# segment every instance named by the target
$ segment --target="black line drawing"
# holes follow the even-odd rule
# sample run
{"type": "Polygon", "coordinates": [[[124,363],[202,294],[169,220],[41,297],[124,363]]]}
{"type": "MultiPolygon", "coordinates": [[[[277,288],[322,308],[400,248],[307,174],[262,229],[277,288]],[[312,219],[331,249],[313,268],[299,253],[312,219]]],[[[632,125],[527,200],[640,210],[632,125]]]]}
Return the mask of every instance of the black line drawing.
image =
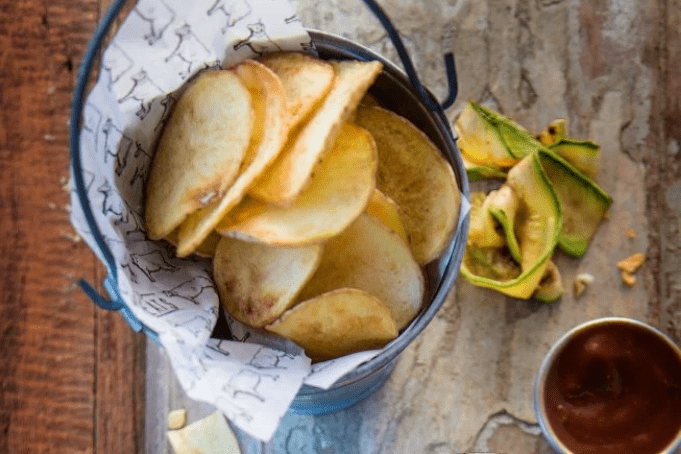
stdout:
{"type": "MultiPolygon", "coordinates": [[[[95,174],[89,170],[81,169],[81,171],[83,178],[83,182],[85,193],[88,194],[95,180],[95,174]]],[[[70,186],[70,190],[75,197],[77,197],[75,182],[69,182],[70,186]]]]}
{"type": "Polygon", "coordinates": [[[249,369],[241,369],[238,373],[232,376],[227,383],[223,386],[222,390],[230,396],[235,399],[239,396],[245,396],[253,398],[261,402],[265,402],[265,397],[259,387],[266,381],[270,380],[274,383],[280,377],[276,375],[263,374],[249,369]]]}
{"type": "MultiPolygon", "coordinates": [[[[145,183],[152,161],[152,158],[150,154],[146,152],[139,142],[135,141],[135,150],[133,154],[134,162],[134,166],[132,171],[132,175],[129,180],[129,183],[132,187],[137,182],[145,183]]],[[[126,153],[125,162],[125,166],[128,166],[127,160],[128,156],[126,153]]]]}
{"type": "Polygon", "coordinates": [[[114,189],[109,181],[105,179],[103,183],[98,187],[97,191],[103,195],[102,208],[102,214],[107,217],[112,219],[115,225],[125,227],[121,230],[127,235],[138,233],[144,234],[144,223],[142,215],[130,207],[121,197],[118,192],[114,189]]]}
{"type": "Polygon", "coordinates": [[[207,16],[212,16],[215,12],[220,11],[226,16],[226,24],[221,28],[221,33],[225,34],[229,28],[234,26],[238,22],[248,16],[252,11],[251,6],[244,0],[234,0],[230,1],[222,0],[216,0],[215,2],[207,12],[207,16]]]}
{"type": "Polygon", "coordinates": [[[185,351],[185,341],[178,339],[177,341],[181,350],[180,354],[183,356],[184,364],[178,365],[176,370],[178,371],[178,378],[182,375],[188,375],[183,377],[182,376],[183,385],[188,389],[193,389],[198,382],[200,382],[208,370],[201,358],[185,351]]]}
{"type": "Polygon", "coordinates": [[[157,124],[154,129],[155,132],[163,128],[169,119],[172,112],[172,109],[177,99],[170,93],[160,100],[160,103],[163,108],[163,111],[159,120],[157,124]]]}
{"type": "Polygon", "coordinates": [[[286,24],[290,24],[298,22],[300,22],[300,21],[299,17],[295,14],[294,15],[284,18],[285,25],[286,24]]]}
{"type": "Polygon", "coordinates": [[[265,26],[261,19],[258,22],[250,23],[247,26],[249,33],[248,37],[237,42],[234,46],[234,50],[237,51],[246,45],[254,54],[261,55],[267,52],[278,51],[283,50],[267,35],[265,26]]]}
{"type": "MultiPolygon", "coordinates": [[[[93,105],[94,104],[87,102],[83,107],[83,111],[82,115],[83,121],[83,132],[87,132],[92,135],[96,138],[99,127],[103,116],[100,110],[93,105]]],[[[95,142],[95,148],[96,146],[96,140],[95,142]]]]}
{"type": "Polygon", "coordinates": [[[159,40],[162,36],[164,32],[175,19],[175,13],[167,4],[160,0],[139,0],[133,10],[142,20],[148,23],[150,30],[144,36],[144,38],[150,46],[159,40]]]}
{"type": "Polygon", "coordinates": [[[211,350],[216,352],[224,356],[230,356],[231,354],[227,348],[223,347],[223,343],[225,343],[230,342],[221,338],[218,342],[209,342],[207,346],[211,350]]]}
{"type": "Polygon", "coordinates": [[[121,264],[121,268],[127,270],[127,274],[130,279],[131,282],[138,285],[139,281],[137,275],[133,270],[131,266],[130,262],[124,262],[122,263],[121,264]]]}
{"type": "Polygon", "coordinates": [[[97,191],[103,194],[102,210],[102,214],[108,217],[112,214],[115,219],[123,219],[123,217],[126,213],[126,207],[124,202],[113,188],[108,180],[105,179],[103,183],[98,187],[97,191]]]}
{"type": "Polygon", "coordinates": [[[313,373],[317,373],[326,369],[332,366],[336,361],[334,360],[328,360],[326,361],[313,364],[312,363],[311,372],[313,373]]]}
{"type": "Polygon", "coordinates": [[[121,176],[126,164],[128,154],[133,144],[133,140],[123,134],[120,128],[116,126],[111,118],[107,118],[101,130],[104,137],[104,162],[108,163],[108,156],[111,156],[116,159],[115,172],[118,176],[121,176]]]}
{"type": "Polygon", "coordinates": [[[247,364],[261,370],[272,370],[270,369],[286,370],[287,368],[281,365],[282,360],[286,359],[290,360],[295,359],[293,355],[285,352],[272,350],[264,347],[262,347],[257,350],[255,354],[247,364]]]}
{"type": "Polygon", "coordinates": [[[195,313],[195,311],[190,311],[190,315],[187,319],[179,321],[175,321],[173,325],[176,328],[183,328],[190,332],[194,337],[198,338],[202,332],[210,331],[211,327],[210,321],[201,315],[195,313]]]}
{"type": "Polygon", "coordinates": [[[110,86],[118,82],[124,74],[128,72],[133,67],[134,62],[130,56],[120,47],[116,43],[112,43],[103,55],[102,67],[109,75],[109,86],[110,86]]]}
{"type": "Polygon", "coordinates": [[[162,293],[171,298],[181,298],[195,305],[200,305],[199,299],[202,294],[210,293],[214,295],[215,294],[214,289],[215,287],[213,281],[207,277],[201,276],[196,276],[190,280],[176,286],[168,290],[164,290],[162,293]]]}
{"type": "Polygon", "coordinates": [[[247,424],[253,422],[253,416],[245,409],[232,403],[232,402],[224,398],[219,396],[216,400],[215,404],[225,415],[230,421],[234,421],[241,420],[247,424]]]}
{"type": "Polygon", "coordinates": [[[226,320],[227,318],[227,323],[233,340],[239,342],[246,342],[250,337],[250,332],[242,328],[241,326],[237,325],[235,320],[231,316],[227,315],[226,320]],[[240,338],[236,333],[239,331],[244,333],[240,338]]]}
{"type": "Polygon", "coordinates": [[[196,62],[204,61],[210,57],[210,52],[206,47],[197,37],[192,31],[190,25],[185,23],[185,24],[175,29],[175,33],[178,37],[178,42],[175,48],[165,59],[166,63],[172,60],[179,60],[181,64],[179,75],[183,78],[187,77],[192,71],[192,65],[196,62]]]}
{"type": "Polygon", "coordinates": [[[102,232],[101,234],[104,241],[108,248],[113,252],[117,249],[120,249],[124,247],[124,243],[120,238],[107,235],[106,233],[102,232]]]}
{"type": "Polygon", "coordinates": [[[165,298],[156,294],[152,293],[150,294],[141,294],[136,300],[136,305],[146,312],[157,317],[162,317],[178,311],[179,307],[165,298]]]}
{"type": "Polygon", "coordinates": [[[143,254],[130,254],[131,271],[133,266],[144,274],[150,282],[156,282],[155,274],[165,271],[170,272],[176,272],[179,268],[171,263],[162,253],[160,250],[153,250],[143,254]]]}
{"type": "Polygon", "coordinates": [[[146,70],[145,69],[141,69],[130,77],[133,84],[127,93],[119,99],[117,103],[122,104],[128,101],[133,101],[139,103],[140,107],[136,114],[142,121],[150,111],[154,100],[154,97],[162,93],[162,89],[151,80],[146,70]]]}

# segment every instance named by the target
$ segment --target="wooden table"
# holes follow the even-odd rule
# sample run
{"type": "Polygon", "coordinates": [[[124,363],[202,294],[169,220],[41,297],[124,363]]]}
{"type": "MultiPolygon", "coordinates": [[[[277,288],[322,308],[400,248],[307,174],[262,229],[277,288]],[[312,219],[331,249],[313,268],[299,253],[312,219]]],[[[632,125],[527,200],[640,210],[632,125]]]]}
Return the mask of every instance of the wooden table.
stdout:
{"type": "MultiPolygon", "coordinates": [[[[441,55],[448,50],[456,52],[461,90],[458,102],[448,113],[453,120],[466,98],[488,102],[536,132],[556,117],[567,117],[572,136],[595,139],[602,144],[603,161],[599,181],[616,201],[583,260],[557,257],[568,289],[577,272],[592,272],[597,280],[578,301],[569,290],[559,302],[549,305],[510,300],[460,282],[440,314],[418,340],[403,355],[386,386],[368,401],[341,413],[320,417],[287,415],[272,442],[263,445],[239,433],[243,451],[248,453],[293,452],[421,452],[438,453],[464,451],[549,452],[538,434],[531,408],[531,381],[540,359],[557,336],[578,322],[601,315],[625,315],[649,321],[681,343],[681,109],[681,0],[642,1],[540,0],[502,0],[416,1],[382,0],[413,54],[422,79],[441,98],[445,93],[441,55]],[[621,284],[614,263],[630,253],[644,251],[648,259],[633,289],[621,284]]],[[[71,228],[68,219],[68,118],[77,69],[88,40],[107,2],[103,0],[3,1],[0,5],[0,338],[0,453],[105,453],[167,452],[164,423],[168,408],[188,407],[193,420],[213,409],[187,401],[169,371],[162,353],[128,328],[119,315],[97,309],[75,284],[81,277],[98,284],[104,279],[104,269],[71,228]]],[[[329,1],[299,0],[300,16],[306,26],[343,34],[390,56],[395,55],[381,30],[359,0],[329,1]]]]}

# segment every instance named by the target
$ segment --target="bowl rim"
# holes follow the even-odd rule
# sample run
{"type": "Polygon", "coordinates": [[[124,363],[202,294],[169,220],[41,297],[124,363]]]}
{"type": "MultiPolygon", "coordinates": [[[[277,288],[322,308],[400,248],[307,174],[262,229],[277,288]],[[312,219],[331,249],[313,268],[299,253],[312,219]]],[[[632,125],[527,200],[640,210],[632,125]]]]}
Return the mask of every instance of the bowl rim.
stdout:
{"type": "MultiPolygon", "coordinates": [[[[642,321],[633,318],[618,316],[606,316],[586,321],[575,326],[563,334],[551,347],[543,359],[535,378],[534,391],[534,409],[540,429],[552,448],[559,452],[569,454],[573,453],[559,439],[549,423],[545,408],[546,400],[544,390],[548,373],[556,358],[566,345],[578,334],[595,326],[619,323],[627,324],[638,327],[653,335],[669,346],[677,355],[681,362],[681,348],[670,338],[658,329],[642,321]]],[[[659,454],[672,454],[677,448],[681,447],[681,426],[676,437],[659,454]]]]}

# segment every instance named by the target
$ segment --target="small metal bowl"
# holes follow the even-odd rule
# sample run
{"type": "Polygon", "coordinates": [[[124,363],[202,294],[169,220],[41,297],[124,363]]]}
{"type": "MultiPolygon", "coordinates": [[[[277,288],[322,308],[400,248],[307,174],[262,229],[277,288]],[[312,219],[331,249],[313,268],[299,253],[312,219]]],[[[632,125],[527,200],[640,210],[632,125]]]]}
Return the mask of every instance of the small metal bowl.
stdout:
{"type": "MultiPolygon", "coordinates": [[[[534,391],[534,407],[538,422],[543,434],[552,447],[559,453],[571,454],[572,452],[559,438],[549,422],[547,407],[546,387],[549,374],[556,360],[567,345],[580,334],[595,327],[610,324],[625,324],[639,328],[659,339],[661,344],[666,344],[676,355],[681,365],[681,349],[670,339],[660,331],[642,322],[633,319],[621,317],[605,317],[592,320],[576,326],[561,337],[551,348],[545,357],[536,376],[534,391]]],[[[679,427],[677,435],[659,454],[671,454],[681,447],[681,427],[679,427]]]]}

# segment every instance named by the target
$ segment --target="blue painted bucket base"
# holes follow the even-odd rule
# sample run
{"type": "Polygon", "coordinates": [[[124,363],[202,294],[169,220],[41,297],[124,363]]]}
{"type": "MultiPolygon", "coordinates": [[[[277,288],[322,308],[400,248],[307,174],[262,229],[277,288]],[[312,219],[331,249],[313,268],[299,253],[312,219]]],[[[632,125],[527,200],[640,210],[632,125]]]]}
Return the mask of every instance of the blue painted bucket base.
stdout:
{"type": "Polygon", "coordinates": [[[300,415],[321,415],[336,412],[353,406],[366,399],[376,392],[386,381],[393,369],[396,361],[393,360],[380,369],[371,374],[351,383],[344,383],[326,390],[305,385],[300,390],[290,407],[292,413],[300,415]]]}

